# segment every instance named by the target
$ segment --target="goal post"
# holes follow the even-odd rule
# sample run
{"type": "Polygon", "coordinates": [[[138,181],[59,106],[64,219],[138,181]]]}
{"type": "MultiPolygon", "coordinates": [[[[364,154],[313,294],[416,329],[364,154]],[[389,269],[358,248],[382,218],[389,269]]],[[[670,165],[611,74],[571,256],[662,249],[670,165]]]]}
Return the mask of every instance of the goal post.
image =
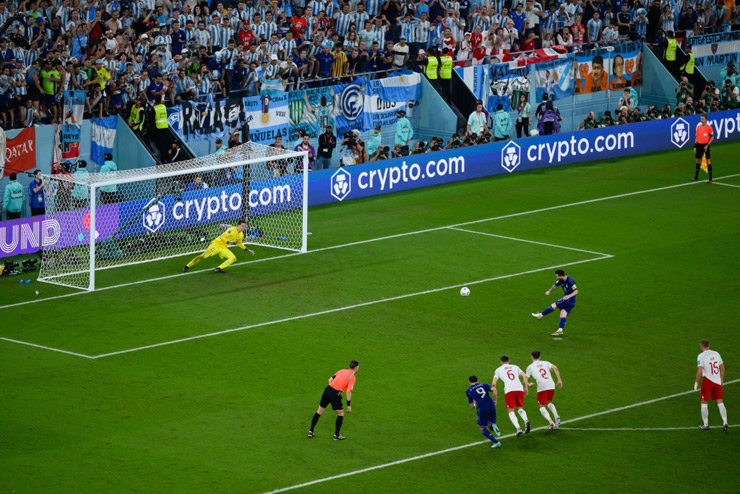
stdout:
{"type": "Polygon", "coordinates": [[[307,152],[289,151],[249,142],[229,149],[223,152],[185,161],[151,167],[120,170],[108,162],[99,170],[91,162],[89,171],[80,166],[74,173],[47,176],[48,185],[46,215],[42,227],[51,239],[42,254],[38,280],[80,289],[95,290],[96,272],[116,268],[199,253],[215,238],[242,219],[247,222],[244,243],[296,252],[307,252],[308,158],[307,152]]]}

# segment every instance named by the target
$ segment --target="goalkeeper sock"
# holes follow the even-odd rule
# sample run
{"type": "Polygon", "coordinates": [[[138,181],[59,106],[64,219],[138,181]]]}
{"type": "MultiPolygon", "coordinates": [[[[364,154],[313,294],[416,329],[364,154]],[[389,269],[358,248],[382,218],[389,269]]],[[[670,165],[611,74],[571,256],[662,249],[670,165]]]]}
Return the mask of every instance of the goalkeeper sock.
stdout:
{"type": "Polygon", "coordinates": [[[310,431],[313,432],[316,425],[321,416],[321,415],[317,413],[316,412],[312,418],[311,424],[310,431]]]}
{"type": "Polygon", "coordinates": [[[562,330],[564,327],[566,322],[566,318],[565,317],[561,317],[560,319],[559,326],[559,330],[562,330]]]}
{"type": "Polygon", "coordinates": [[[204,259],[204,258],[201,254],[193,259],[188,263],[187,262],[187,267],[189,267],[189,268],[193,266],[204,259]]]}
{"type": "Polygon", "coordinates": [[[481,430],[482,434],[494,443],[498,442],[492,434],[486,429],[481,430]]]}
{"type": "Polygon", "coordinates": [[[550,306],[549,306],[540,313],[544,316],[548,314],[553,312],[555,310],[550,306]]]}
{"type": "Polygon", "coordinates": [[[340,434],[340,430],[342,426],[343,420],[343,416],[338,416],[336,420],[335,429],[335,435],[339,436],[338,435],[340,434]]]}

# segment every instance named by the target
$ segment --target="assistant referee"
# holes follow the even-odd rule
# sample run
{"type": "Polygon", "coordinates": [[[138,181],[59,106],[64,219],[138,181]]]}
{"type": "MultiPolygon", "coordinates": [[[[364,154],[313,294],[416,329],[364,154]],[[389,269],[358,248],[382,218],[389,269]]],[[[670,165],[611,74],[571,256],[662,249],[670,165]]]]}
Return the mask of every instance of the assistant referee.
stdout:
{"type": "Polygon", "coordinates": [[[339,433],[343,422],[344,412],[342,401],[342,392],[346,391],[347,411],[351,413],[351,396],[356,379],[355,375],[359,368],[359,362],[356,360],[352,360],[349,365],[349,369],[343,369],[338,371],[328,380],[328,384],[322,395],[318,409],[312,419],[308,437],[313,439],[316,424],[328,405],[331,404],[332,408],[337,414],[335,429],[334,440],[342,440],[347,439],[339,433]]]}
{"type": "Polygon", "coordinates": [[[698,181],[698,180],[702,157],[706,155],[709,178],[708,183],[712,183],[712,168],[710,154],[710,145],[714,139],[712,127],[707,122],[707,113],[702,113],[700,118],[701,120],[696,129],[695,142],[694,147],[696,162],[696,169],[693,181],[698,181]]]}

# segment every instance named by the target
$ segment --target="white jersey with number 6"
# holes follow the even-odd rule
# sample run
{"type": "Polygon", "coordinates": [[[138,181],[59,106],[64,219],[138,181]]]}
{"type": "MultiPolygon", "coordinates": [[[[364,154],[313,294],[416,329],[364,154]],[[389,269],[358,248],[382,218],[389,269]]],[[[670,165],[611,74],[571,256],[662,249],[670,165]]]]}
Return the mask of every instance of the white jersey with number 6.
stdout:
{"type": "Polygon", "coordinates": [[[552,378],[550,370],[552,365],[549,361],[536,361],[527,367],[526,374],[529,377],[533,377],[537,384],[537,392],[545,391],[555,389],[555,385],[552,378]]]}
{"type": "Polygon", "coordinates": [[[718,385],[722,385],[719,366],[723,363],[721,356],[718,352],[711,350],[707,350],[698,355],[697,362],[697,366],[703,368],[703,377],[713,382],[718,385]]]}
{"type": "Polygon", "coordinates": [[[507,393],[514,391],[523,391],[524,389],[519,377],[519,376],[522,371],[518,366],[507,364],[508,365],[503,365],[496,369],[494,376],[504,382],[504,392],[507,393]]]}

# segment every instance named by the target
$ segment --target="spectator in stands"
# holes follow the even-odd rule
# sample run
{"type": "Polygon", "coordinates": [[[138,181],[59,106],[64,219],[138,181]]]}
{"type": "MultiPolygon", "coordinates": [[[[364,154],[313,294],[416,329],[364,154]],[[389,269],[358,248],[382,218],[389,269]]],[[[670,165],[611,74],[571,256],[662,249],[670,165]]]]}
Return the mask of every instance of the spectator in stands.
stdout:
{"type": "Polygon", "coordinates": [[[167,163],[172,163],[184,160],[184,154],[180,145],[178,141],[173,141],[171,147],[167,151],[167,163]]]}
{"type": "Polygon", "coordinates": [[[11,173],[9,177],[9,183],[5,186],[3,205],[3,210],[6,215],[6,220],[20,219],[23,206],[23,186],[17,182],[17,173],[11,173]]]}
{"type": "Polygon", "coordinates": [[[327,125],[324,133],[319,136],[319,142],[315,169],[318,170],[329,169],[331,166],[331,160],[333,152],[337,144],[337,140],[333,133],[332,126],[327,125]]]}
{"type": "Polygon", "coordinates": [[[509,138],[509,134],[512,124],[510,116],[508,112],[504,111],[503,106],[500,102],[497,106],[497,110],[494,116],[494,128],[493,135],[495,141],[501,141],[509,138]]]}
{"type": "Polygon", "coordinates": [[[188,184],[184,190],[186,192],[202,190],[208,188],[208,184],[203,181],[203,175],[197,174],[192,181],[188,184]]]}

